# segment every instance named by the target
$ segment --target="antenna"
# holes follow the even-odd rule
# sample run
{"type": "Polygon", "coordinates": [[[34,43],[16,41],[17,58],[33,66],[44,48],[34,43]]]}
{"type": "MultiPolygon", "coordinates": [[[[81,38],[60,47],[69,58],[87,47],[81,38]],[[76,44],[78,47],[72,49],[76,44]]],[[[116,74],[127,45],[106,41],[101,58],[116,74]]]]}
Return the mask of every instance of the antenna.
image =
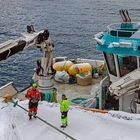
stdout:
{"type": "Polygon", "coordinates": [[[122,18],[123,22],[131,22],[131,19],[129,15],[128,10],[124,10],[123,9],[119,10],[119,12],[122,18]]]}

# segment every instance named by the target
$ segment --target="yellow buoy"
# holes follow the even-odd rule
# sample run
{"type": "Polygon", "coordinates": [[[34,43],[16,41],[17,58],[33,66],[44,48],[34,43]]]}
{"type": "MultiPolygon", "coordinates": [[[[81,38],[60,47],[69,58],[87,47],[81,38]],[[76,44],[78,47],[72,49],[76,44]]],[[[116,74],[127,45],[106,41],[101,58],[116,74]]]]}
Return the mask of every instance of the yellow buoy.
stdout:
{"type": "Polygon", "coordinates": [[[57,71],[63,71],[63,70],[67,72],[68,72],[68,69],[74,64],[70,61],[60,61],[62,62],[57,62],[53,65],[53,69],[57,71]]]}
{"type": "Polygon", "coordinates": [[[74,75],[82,73],[85,73],[90,71],[91,73],[92,69],[92,66],[88,63],[81,63],[79,64],[74,64],[70,67],[68,71],[70,75],[74,75]]]}

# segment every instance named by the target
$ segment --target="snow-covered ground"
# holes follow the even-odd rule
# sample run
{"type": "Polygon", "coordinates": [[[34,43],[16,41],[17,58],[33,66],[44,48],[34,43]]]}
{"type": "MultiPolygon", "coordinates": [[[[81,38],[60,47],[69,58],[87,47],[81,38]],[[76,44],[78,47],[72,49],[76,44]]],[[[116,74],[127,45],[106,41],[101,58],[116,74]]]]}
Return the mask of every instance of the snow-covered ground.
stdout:
{"type": "MultiPolygon", "coordinates": [[[[74,107],[70,107],[69,114],[68,113],[69,119],[69,123],[68,127],[64,129],[64,130],[60,128],[61,123],[59,105],[57,104],[50,104],[46,102],[40,102],[39,107],[38,116],[42,118],[56,127],[60,129],[64,132],[70,135],[76,139],[79,140],[94,140],[92,139],[101,140],[139,140],[140,138],[140,115],[138,114],[131,114],[123,112],[113,111],[111,111],[107,114],[103,114],[84,111],[74,107]]],[[[33,119],[29,121],[27,112],[18,107],[18,106],[14,108],[13,107],[12,103],[7,104],[0,101],[0,140],[67,140],[71,139],[67,137],[38,119],[33,119]]],[[[19,102],[20,105],[26,108],[28,108],[28,101],[19,102]]]]}

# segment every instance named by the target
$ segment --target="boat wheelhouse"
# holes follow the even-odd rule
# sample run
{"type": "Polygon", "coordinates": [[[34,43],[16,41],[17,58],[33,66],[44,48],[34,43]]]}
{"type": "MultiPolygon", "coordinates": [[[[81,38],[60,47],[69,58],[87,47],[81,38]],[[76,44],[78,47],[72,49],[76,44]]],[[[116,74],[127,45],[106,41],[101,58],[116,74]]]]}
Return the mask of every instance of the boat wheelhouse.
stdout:
{"type": "Polygon", "coordinates": [[[96,45],[97,50],[98,50],[102,51],[107,65],[109,76],[110,74],[111,81],[115,81],[119,78],[127,74],[136,69],[139,69],[140,67],[140,22],[138,23],[121,23],[111,24],[108,26],[107,27],[107,31],[105,32],[101,32],[95,35],[95,39],[97,42],[97,47],[96,45]]]}
{"type": "Polygon", "coordinates": [[[111,92],[119,97],[119,110],[127,111],[128,112],[132,112],[132,107],[130,107],[131,103],[131,99],[132,100],[134,101],[134,97],[139,103],[139,97],[140,95],[138,91],[139,91],[140,81],[139,82],[140,76],[139,78],[140,70],[139,72],[140,66],[140,22],[122,22],[124,23],[119,23],[111,24],[107,26],[107,31],[105,32],[101,32],[95,35],[95,39],[97,42],[96,49],[102,52],[103,52],[104,59],[106,64],[109,77],[111,83],[112,83],[109,88],[110,92],[111,92]]]}

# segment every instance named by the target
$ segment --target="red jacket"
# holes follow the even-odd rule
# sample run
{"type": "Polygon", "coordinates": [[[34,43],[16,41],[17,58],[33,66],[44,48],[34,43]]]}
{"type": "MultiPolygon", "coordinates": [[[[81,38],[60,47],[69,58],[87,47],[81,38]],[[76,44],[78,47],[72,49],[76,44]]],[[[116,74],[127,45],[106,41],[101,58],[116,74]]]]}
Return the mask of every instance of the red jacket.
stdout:
{"type": "Polygon", "coordinates": [[[41,94],[38,89],[36,89],[30,88],[27,92],[26,96],[24,96],[30,100],[38,100],[38,102],[41,98],[41,94]]]}

